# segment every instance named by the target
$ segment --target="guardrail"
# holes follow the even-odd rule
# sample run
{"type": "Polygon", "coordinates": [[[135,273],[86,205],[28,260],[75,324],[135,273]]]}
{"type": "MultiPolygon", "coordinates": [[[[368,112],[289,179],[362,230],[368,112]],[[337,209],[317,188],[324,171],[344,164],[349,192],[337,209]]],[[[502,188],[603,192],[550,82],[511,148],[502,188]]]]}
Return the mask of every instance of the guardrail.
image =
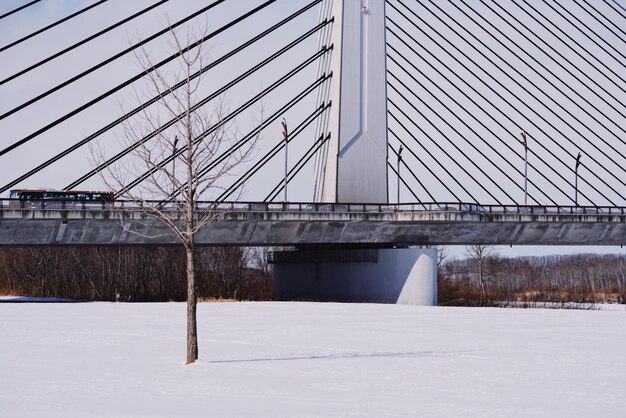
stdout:
{"type": "MultiPolygon", "coordinates": [[[[626,207],[608,206],[575,206],[511,205],[497,205],[456,202],[434,202],[389,204],[361,203],[357,204],[296,202],[222,202],[198,201],[195,206],[195,210],[235,212],[292,212],[387,213],[400,211],[415,212],[457,212],[483,214],[523,214],[538,215],[545,214],[582,215],[587,214],[626,215],[626,207]]],[[[154,207],[167,211],[180,209],[180,202],[147,201],[141,202],[118,200],[113,203],[86,201],[74,201],[59,199],[31,200],[19,201],[14,199],[0,198],[0,210],[8,209],[17,210],[115,210],[144,211],[154,207]]]]}

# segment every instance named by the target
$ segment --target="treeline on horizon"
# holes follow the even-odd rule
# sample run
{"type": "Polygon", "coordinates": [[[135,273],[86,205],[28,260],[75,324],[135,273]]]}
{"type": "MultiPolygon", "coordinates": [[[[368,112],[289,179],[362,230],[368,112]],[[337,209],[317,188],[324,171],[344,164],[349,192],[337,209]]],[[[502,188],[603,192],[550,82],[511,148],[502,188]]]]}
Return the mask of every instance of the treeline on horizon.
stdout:
{"type": "MultiPolygon", "coordinates": [[[[46,248],[20,248],[0,249],[0,293],[22,296],[64,298],[88,301],[158,302],[165,301],[185,301],[187,296],[186,257],[183,247],[50,247],[46,248]]],[[[264,250],[259,248],[229,247],[198,247],[196,251],[196,275],[199,299],[270,300],[272,291],[272,275],[265,261],[264,250]]]]}
{"type": "Polygon", "coordinates": [[[438,283],[438,301],[440,305],[492,305],[501,306],[503,302],[539,302],[616,303],[625,303],[626,297],[626,255],[616,254],[587,254],[514,257],[510,258],[493,254],[484,257],[482,271],[485,295],[481,304],[478,268],[479,260],[475,257],[460,259],[444,260],[440,264],[438,283]]]}
{"type": "MultiPolygon", "coordinates": [[[[172,247],[55,247],[51,248],[0,248],[0,293],[21,296],[67,298],[76,300],[149,302],[186,300],[185,254],[182,248],[172,247]]],[[[623,303],[626,299],[626,255],[612,254],[605,255],[587,254],[512,258],[489,254],[481,260],[475,258],[440,260],[438,282],[438,304],[443,305],[474,306],[479,305],[501,306],[503,302],[544,302],[623,303]],[[482,266],[483,298],[477,269],[480,261],[482,266]]],[[[200,299],[224,299],[261,301],[272,300],[272,271],[265,254],[272,249],[241,247],[201,247],[196,249],[198,257],[196,269],[200,299]]]]}

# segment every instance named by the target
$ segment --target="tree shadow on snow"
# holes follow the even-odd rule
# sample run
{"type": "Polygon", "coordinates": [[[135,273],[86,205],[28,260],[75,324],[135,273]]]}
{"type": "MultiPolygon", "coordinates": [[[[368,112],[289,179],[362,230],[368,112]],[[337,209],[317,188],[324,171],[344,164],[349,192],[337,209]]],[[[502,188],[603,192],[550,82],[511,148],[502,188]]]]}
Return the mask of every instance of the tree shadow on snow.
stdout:
{"type": "Polygon", "coordinates": [[[403,351],[399,352],[377,352],[363,353],[359,352],[353,353],[339,353],[323,355],[302,355],[290,357],[261,358],[245,359],[215,360],[210,362],[214,364],[227,363],[263,362],[278,361],[311,360],[355,359],[358,358],[412,358],[437,357],[445,357],[456,356],[471,353],[469,351],[437,352],[433,351],[403,351]]]}

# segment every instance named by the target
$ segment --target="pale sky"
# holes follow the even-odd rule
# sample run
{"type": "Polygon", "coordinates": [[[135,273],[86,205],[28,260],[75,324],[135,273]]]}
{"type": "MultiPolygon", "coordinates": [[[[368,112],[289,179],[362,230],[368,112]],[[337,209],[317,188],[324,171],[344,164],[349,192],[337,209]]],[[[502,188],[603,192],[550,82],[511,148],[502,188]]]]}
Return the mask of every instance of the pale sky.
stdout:
{"type": "MultiPolygon", "coordinates": [[[[28,73],[0,86],[0,112],[5,112],[128,47],[128,39],[145,38],[162,29],[168,20],[174,22],[211,3],[172,0],[162,6],[115,30],[28,73]]],[[[0,158],[0,181],[3,185],[50,157],[82,139],[121,115],[120,102],[125,109],[134,108],[133,87],[141,91],[142,82],[137,82],[66,121],[0,158]]],[[[137,69],[129,54],[30,106],[0,121],[2,148],[22,138],[136,74],[137,69]]],[[[5,78],[35,62],[154,3],[150,0],[123,1],[111,0],[80,16],[6,51],[0,52],[0,79],[5,78]]],[[[318,23],[317,9],[312,9],[273,34],[207,73],[205,95],[214,91],[318,23]]],[[[89,4],[94,1],[63,2],[55,0],[46,0],[0,21],[0,45],[4,45],[89,4]]],[[[230,107],[234,109],[314,53],[317,46],[317,38],[313,36],[306,41],[232,89],[224,96],[230,107]]],[[[303,6],[305,2],[282,1],[271,5],[249,19],[208,42],[211,48],[211,57],[217,58],[303,6]]],[[[89,147],[84,147],[17,186],[28,187],[62,188],[92,168],[89,147]]],[[[263,2],[246,0],[224,2],[206,14],[190,21],[196,27],[207,23],[210,32],[263,2]]],[[[316,65],[314,64],[263,100],[264,113],[269,115],[315,79],[316,65]]],[[[279,180],[283,162],[275,161],[257,176],[263,187],[250,183],[245,198],[261,201],[279,180]]],[[[291,186],[290,200],[311,201],[312,195],[304,170],[291,186]]],[[[315,108],[315,94],[284,116],[295,125],[315,108]]],[[[267,128],[256,152],[261,155],[282,138],[280,125],[277,121],[274,129],[267,128]]],[[[147,45],[155,62],[171,54],[163,36],[147,45]]],[[[101,136],[97,141],[112,154],[119,148],[116,137],[121,135],[121,129],[116,128],[101,136]]],[[[304,135],[290,147],[293,161],[311,145],[312,134],[304,135]]],[[[237,119],[238,128],[245,133],[250,127],[254,112],[247,112],[237,119]]],[[[98,189],[104,187],[95,176],[80,187],[98,189]]],[[[20,2],[2,2],[3,9],[9,9],[20,2]]]]}
{"type": "MultiPolygon", "coordinates": [[[[541,203],[550,203],[546,195],[560,204],[571,204],[574,158],[565,154],[583,153],[579,203],[606,205],[608,200],[592,189],[588,182],[617,205],[626,205],[617,194],[626,195],[624,184],[626,108],[626,84],[620,79],[626,59],[626,12],[619,12],[622,1],[591,1],[596,13],[584,0],[551,2],[553,9],[538,1],[530,2],[581,45],[559,41],[541,23],[562,38],[566,38],[540,16],[531,17],[523,10],[530,10],[524,1],[498,2],[522,24],[499,18],[490,8],[504,14],[493,1],[435,2],[440,9],[428,0],[391,1],[387,8],[390,29],[400,34],[395,22],[407,32],[400,38],[389,32],[386,40],[396,49],[387,51],[395,61],[388,60],[389,97],[407,113],[406,118],[390,103],[389,108],[434,155],[430,158],[403,130],[392,116],[388,126],[401,136],[434,173],[445,178],[444,166],[482,203],[495,203],[481,185],[504,203],[512,203],[494,184],[500,185],[517,203],[523,203],[523,148],[519,142],[521,129],[530,135],[529,146],[546,160],[545,165],[530,155],[529,192],[541,203]],[[598,34],[577,30],[557,14],[557,9],[579,26],[559,5],[564,6],[578,19],[598,34]],[[564,55],[552,60],[527,39],[541,45],[543,39],[564,55]],[[566,70],[590,85],[595,82],[611,94],[595,95],[566,70]],[[490,23],[516,42],[512,44],[501,35],[493,37],[471,19],[496,34],[490,23]],[[569,168],[537,146],[539,141],[560,158],[571,163],[569,168]],[[450,41],[480,65],[462,58],[446,41],[450,41]],[[492,159],[492,165],[466,143],[466,139],[492,159]],[[439,144],[460,163],[459,167],[434,145],[439,144]],[[507,159],[502,159],[482,141],[486,140],[507,159]],[[464,167],[478,180],[477,184],[462,171],[464,167]],[[435,30],[408,12],[403,3],[435,30]],[[394,89],[404,94],[415,108],[406,103],[394,89]],[[490,182],[476,167],[482,168],[495,182],[490,182]],[[456,144],[468,154],[466,159],[452,144],[456,144]],[[460,37],[475,38],[471,47],[460,37]],[[455,57],[479,75],[474,77],[455,57]],[[403,56],[423,72],[412,70],[403,56]],[[444,75],[462,89],[462,93],[445,79],[444,75]],[[466,96],[487,109],[487,115],[466,96]],[[488,63],[479,50],[498,65],[488,63]],[[496,93],[511,101],[512,106],[505,103],[496,93]],[[566,113],[580,117],[585,126],[566,113]],[[408,70],[422,85],[402,71],[408,70]],[[592,65],[574,53],[578,50],[592,65]],[[573,98],[561,94],[550,82],[573,98]],[[411,45],[423,58],[408,50],[411,45]],[[583,113],[588,110],[598,121],[583,113]],[[498,86],[489,74],[504,85],[498,86]],[[398,10],[410,17],[410,23],[398,10]],[[429,56],[431,51],[441,62],[429,56]]],[[[137,19],[0,87],[0,114],[7,111],[126,48],[129,39],[144,38],[163,28],[168,18],[173,23],[210,2],[173,0],[137,19]]],[[[23,146],[0,157],[0,184],[5,184],[118,117],[135,103],[128,87],[48,131],[23,146]]],[[[137,69],[128,56],[111,63],[77,82],[0,121],[0,148],[11,144],[136,74],[137,69]]],[[[0,54],[0,80],[156,2],[157,0],[113,0],[0,54]]],[[[271,36],[209,72],[207,93],[215,90],[319,22],[316,7],[271,36]]],[[[95,2],[90,0],[45,0],[0,21],[0,47],[95,2]]],[[[309,2],[281,0],[211,41],[211,56],[218,57],[309,2]]],[[[228,92],[226,99],[233,109],[316,51],[318,38],[313,37],[228,92]]],[[[81,149],[16,186],[61,188],[93,167],[88,146],[81,149]]],[[[284,160],[281,153],[247,185],[245,200],[262,200],[283,176],[284,160]]],[[[229,0],[192,22],[214,29],[258,5],[262,0],[229,0]]],[[[317,66],[313,65],[262,102],[268,115],[315,79],[317,66]]],[[[405,159],[437,201],[455,200],[422,165],[405,151],[405,159]]],[[[310,163],[289,186],[289,201],[311,201],[313,193],[313,169],[310,163]]],[[[616,248],[506,247],[501,254],[538,254],[580,251],[624,251],[616,248]]],[[[291,165],[314,141],[314,131],[311,127],[289,147],[291,165]]],[[[295,125],[316,108],[315,94],[284,116],[295,125]]],[[[279,123],[264,132],[257,150],[259,157],[281,139],[279,123]]],[[[118,149],[119,128],[100,136],[98,143],[112,154],[118,149]]],[[[147,47],[156,60],[168,56],[169,48],[159,39],[147,47]]],[[[407,175],[406,180],[421,200],[430,200],[424,190],[407,175]]],[[[5,0],[0,4],[0,15],[27,1],[5,0]]],[[[248,111],[237,122],[245,133],[255,115],[248,111]]],[[[463,201],[472,200],[450,178],[447,183],[463,201]]],[[[104,187],[96,176],[80,187],[98,189],[104,187]]],[[[396,177],[389,175],[390,201],[395,202],[396,177]]],[[[410,202],[415,199],[403,185],[400,200],[410,202]]],[[[399,142],[390,134],[389,142],[395,149],[399,142]]]]}

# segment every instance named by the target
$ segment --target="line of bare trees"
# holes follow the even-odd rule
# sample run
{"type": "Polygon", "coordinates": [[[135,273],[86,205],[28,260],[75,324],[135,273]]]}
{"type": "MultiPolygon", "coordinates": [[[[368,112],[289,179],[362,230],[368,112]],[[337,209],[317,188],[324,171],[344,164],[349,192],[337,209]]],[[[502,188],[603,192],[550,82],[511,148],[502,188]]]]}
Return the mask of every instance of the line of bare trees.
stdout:
{"type": "MultiPolygon", "coordinates": [[[[25,248],[0,250],[0,293],[41,297],[55,297],[94,301],[184,301],[187,297],[186,259],[184,249],[179,247],[59,247],[55,248],[25,248]]],[[[199,298],[208,299],[270,300],[272,288],[272,273],[265,260],[264,250],[259,248],[225,247],[203,247],[196,249],[196,270],[199,298]]]]}
{"type": "MultiPolygon", "coordinates": [[[[54,248],[0,248],[0,294],[67,298],[79,300],[108,301],[182,301],[186,299],[186,260],[183,248],[169,247],[58,247],[54,248]]],[[[624,302],[626,298],[626,255],[605,255],[591,254],[509,258],[501,256],[489,249],[469,251],[467,259],[447,259],[444,247],[439,262],[439,305],[486,305],[505,302],[624,302]]],[[[265,249],[234,247],[197,247],[196,271],[199,297],[205,299],[270,300],[272,291],[272,271],[266,260],[265,249]]]]}
{"type": "Polygon", "coordinates": [[[546,302],[623,303],[626,298],[626,255],[612,254],[587,254],[508,258],[501,256],[487,248],[467,248],[468,259],[446,260],[440,270],[438,292],[439,304],[450,305],[488,305],[506,302],[546,302]]]}

